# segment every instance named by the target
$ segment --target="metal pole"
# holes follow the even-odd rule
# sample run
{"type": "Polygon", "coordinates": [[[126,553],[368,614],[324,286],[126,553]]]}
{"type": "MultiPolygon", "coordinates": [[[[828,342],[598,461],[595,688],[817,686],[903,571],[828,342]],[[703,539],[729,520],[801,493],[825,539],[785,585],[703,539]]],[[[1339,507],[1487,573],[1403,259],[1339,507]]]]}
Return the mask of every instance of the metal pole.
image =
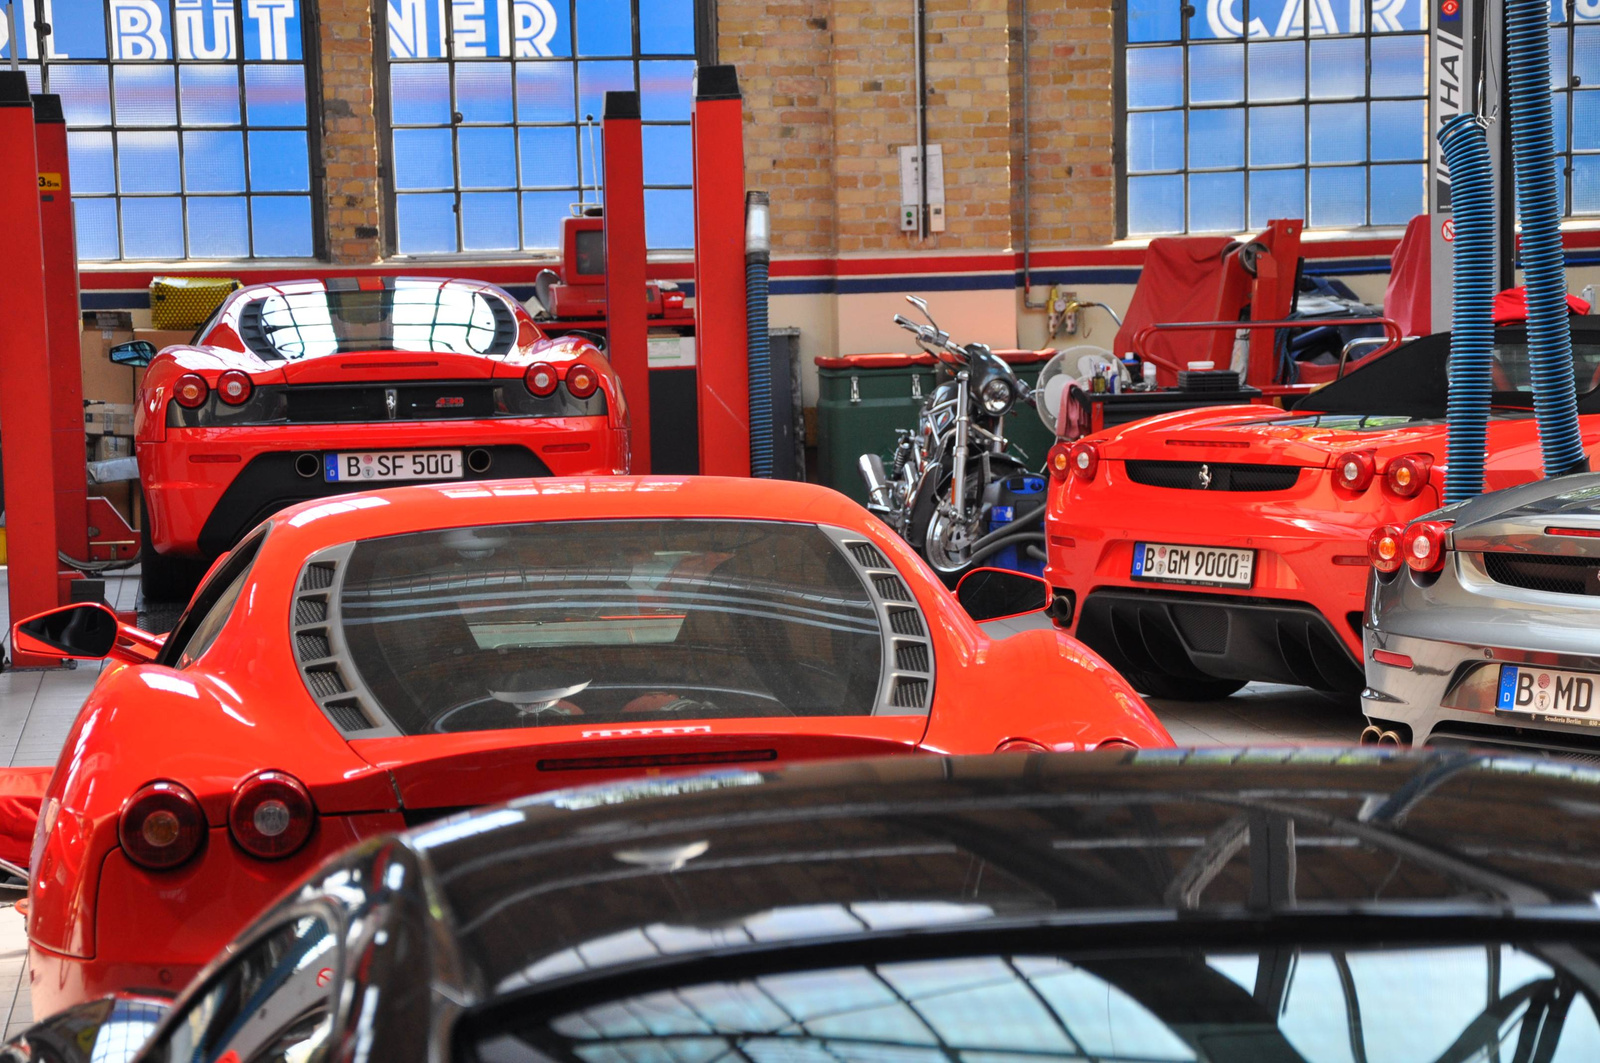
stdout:
{"type": "Polygon", "coordinates": [[[915,85],[917,95],[916,118],[916,146],[917,150],[919,195],[918,210],[919,221],[918,228],[919,240],[928,237],[928,199],[926,101],[927,96],[926,79],[926,15],[925,0],[915,0],[914,17],[915,85]]]}

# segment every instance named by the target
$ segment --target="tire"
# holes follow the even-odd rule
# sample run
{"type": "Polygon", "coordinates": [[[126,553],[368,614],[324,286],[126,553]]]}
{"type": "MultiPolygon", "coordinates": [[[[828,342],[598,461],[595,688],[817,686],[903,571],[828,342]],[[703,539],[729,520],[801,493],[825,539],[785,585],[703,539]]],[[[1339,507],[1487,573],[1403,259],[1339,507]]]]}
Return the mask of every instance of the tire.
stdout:
{"type": "Polygon", "coordinates": [[[1146,697],[1188,702],[1220,700],[1230,696],[1246,685],[1246,681],[1206,677],[1198,678],[1181,678],[1164,672],[1146,671],[1128,671],[1123,673],[1129,684],[1146,697]]]}
{"type": "Polygon", "coordinates": [[[208,567],[204,559],[185,557],[169,557],[156,552],[150,539],[147,520],[141,529],[140,552],[140,591],[144,603],[180,604],[188,602],[208,567]]]}

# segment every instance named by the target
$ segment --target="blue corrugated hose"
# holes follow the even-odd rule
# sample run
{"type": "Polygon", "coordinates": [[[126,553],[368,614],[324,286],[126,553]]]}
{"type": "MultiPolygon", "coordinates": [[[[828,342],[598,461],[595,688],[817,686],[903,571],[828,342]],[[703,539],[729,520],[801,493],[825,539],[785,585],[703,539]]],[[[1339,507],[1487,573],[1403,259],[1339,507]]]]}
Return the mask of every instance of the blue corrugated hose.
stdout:
{"type": "Polygon", "coordinates": [[[1447,504],[1471,498],[1483,492],[1487,426],[1492,395],[1493,303],[1495,275],[1494,246],[1495,225],[1493,172],[1484,124],[1476,115],[1464,112],[1445,122],[1437,136],[1449,171],[1454,229],[1453,305],[1450,344],[1448,406],[1448,473],[1444,500],[1447,504]]]}
{"type": "Polygon", "coordinates": [[[753,256],[747,260],[747,334],[749,381],[751,471],[754,477],[769,478],[773,477],[775,452],[773,416],[770,341],[768,322],[769,266],[763,257],[753,256]]]}
{"type": "Polygon", "coordinates": [[[1560,228],[1557,163],[1550,98],[1549,0],[1506,0],[1509,100],[1518,210],[1521,226],[1521,260],[1526,284],[1529,360],[1546,477],[1551,477],[1587,468],[1577,417],[1570,328],[1566,302],[1566,283],[1560,228]]]}

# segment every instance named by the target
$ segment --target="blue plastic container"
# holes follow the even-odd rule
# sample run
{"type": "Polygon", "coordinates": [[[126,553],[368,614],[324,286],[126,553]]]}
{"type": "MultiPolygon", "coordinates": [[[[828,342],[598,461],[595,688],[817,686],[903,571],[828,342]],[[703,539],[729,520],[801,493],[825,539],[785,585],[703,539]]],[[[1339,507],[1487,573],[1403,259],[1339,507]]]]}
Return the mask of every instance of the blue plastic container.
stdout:
{"type": "MultiPolygon", "coordinates": [[[[1044,500],[1046,482],[1043,477],[1029,474],[1011,476],[999,484],[999,497],[990,510],[988,530],[993,532],[1014,521],[1019,510],[1025,512],[1034,508],[1044,500]]],[[[1030,557],[1016,545],[1010,545],[992,554],[982,562],[983,566],[1008,569],[1042,576],[1044,562],[1030,557]]]]}

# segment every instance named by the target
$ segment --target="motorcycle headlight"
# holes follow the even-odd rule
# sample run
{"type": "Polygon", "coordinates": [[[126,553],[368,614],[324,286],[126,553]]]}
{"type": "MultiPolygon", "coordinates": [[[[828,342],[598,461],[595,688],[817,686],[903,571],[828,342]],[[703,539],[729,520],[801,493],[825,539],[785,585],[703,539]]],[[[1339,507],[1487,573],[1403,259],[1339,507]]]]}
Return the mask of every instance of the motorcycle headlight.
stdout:
{"type": "Polygon", "coordinates": [[[986,382],[980,390],[980,400],[985,410],[992,415],[1001,415],[1008,411],[1014,400],[1014,392],[1009,382],[1000,377],[995,377],[986,382]]]}

